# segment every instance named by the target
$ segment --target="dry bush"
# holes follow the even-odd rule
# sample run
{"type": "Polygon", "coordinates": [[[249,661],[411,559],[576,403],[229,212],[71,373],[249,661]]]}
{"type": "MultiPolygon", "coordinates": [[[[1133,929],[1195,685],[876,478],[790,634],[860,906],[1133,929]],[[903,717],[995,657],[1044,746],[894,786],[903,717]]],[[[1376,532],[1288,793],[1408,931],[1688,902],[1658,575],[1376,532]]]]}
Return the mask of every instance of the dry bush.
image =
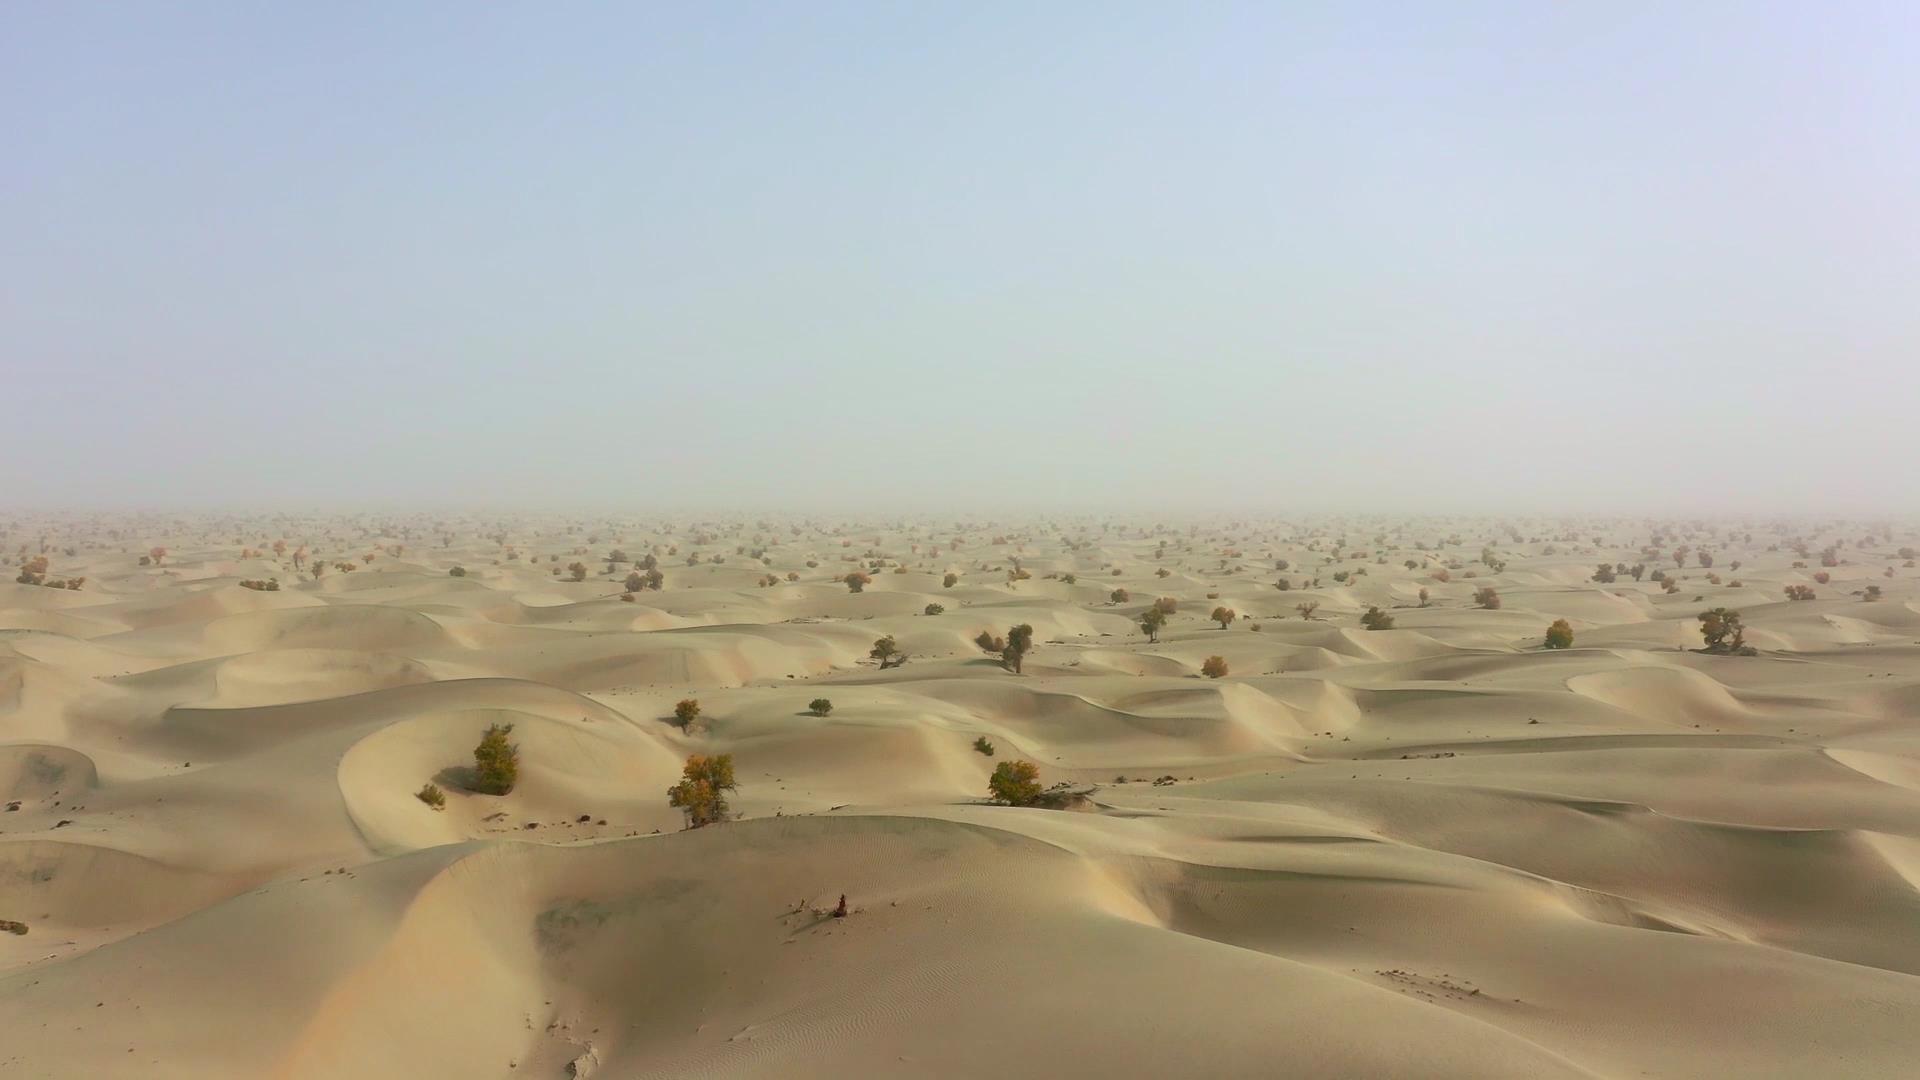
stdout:
{"type": "Polygon", "coordinates": [[[1223,657],[1217,655],[1213,655],[1206,658],[1201,667],[1201,672],[1205,677],[1217,679],[1226,676],[1229,671],[1229,665],[1223,657]]]}
{"type": "Polygon", "coordinates": [[[1501,600],[1495,588],[1488,586],[1483,586],[1476,590],[1474,596],[1475,603],[1483,609],[1496,610],[1501,607],[1501,600]]]}

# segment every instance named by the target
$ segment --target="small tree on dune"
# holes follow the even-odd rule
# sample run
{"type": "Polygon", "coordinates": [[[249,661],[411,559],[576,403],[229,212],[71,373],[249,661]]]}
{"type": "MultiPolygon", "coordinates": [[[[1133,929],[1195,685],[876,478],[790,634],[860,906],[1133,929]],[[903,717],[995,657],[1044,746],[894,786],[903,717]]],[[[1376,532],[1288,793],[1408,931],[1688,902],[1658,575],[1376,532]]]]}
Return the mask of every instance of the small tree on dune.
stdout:
{"type": "Polygon", "coordinates": [[[1489,610],[1498,610],[1501,606],[1501,600],[1496,590],[1490,586],[1483,586],[1476,590],[1474,597],[1475,602],[1479,607],[1489,610]]]}
{"type": "Polygon", "coordinates": [[[1744,631],[1739,612],[1722,607],[1699,613],[1700,630],[1708,652],[1737,652],[1745,648],[1744,631]]]}
{"type": "Polygon", "coordinates": [[[1217,679],[1228,675],[1229,667],[1227,662],[1222,656],[1215,655],[1207,657],[1201,667],[1201,672],[1205,677],[1217,679]]]}
{"type": "Polygon", "coordinates": [[[583,563],[576,561],[569,565],[568,570],[572,580],[576,582],[584,581],[589,569],[583,563]]]}
{"type": "Polygon", "coordinates": [[[867,584],[871,584],[871,577],[865,571],[855,570],[845,575],[843,580],[851,593],[861,593],[867,584]]]}
{"type": "Polygon", "coordinates": [[[725,820],[730,811],[725,793],[737,789],[732,754],[711,755],[693,754],[683,764],[683,780],[668,790],[669,804],[684,811],[688,828],[696,828],[725,820]]]}
{"type": "Polygon", "coordinates": [[[475,766],[475,779],[474,790],[482,794],[503,795],[509,794],[517,781],[518,747],[507,739],[513,729],[513,724],[491,724],[474,750],[475,766]]]}
{"type": "Polygon", "coordinates": [[[1547,630],[1545,636],[1544,647],[1548,649],[1565,649],[1571,647],[1574,639],[1573,631],[1568,621],[1563,618],[1554,620],[1547,630]]]}
{"type": "Polygon", "coordinates": [[[974,638],[974,643],[986,654],[998,656],[1003,653],[1006,646],[1005,640],[992,635],[990,631],[983,630],[974,638]]]}
{"type": "Polygon", "coordinates": [[[1372,606],[1360,618],[1361,625],[1368,631],[1394,629],[1394,621],[1393,616],[1376,606],[1372,606]]]}
{"type": "Polygon", "coordinates": [[[1009,629],[1002,657],[1004,665],[1015,673],[1022,673],[1024,657],[1032,649],[1034,629],[1030,624],[1020,624],[1009,629]]]}
{"type": "Polygon", "coordinates": [[[882,670],[903,665],[907,656],[900,651],[893,636],[887,635],[875,640],[868,656],[879,661],[879,665],[882,670]]]}
{"type": "Polygon", "coordinates": [[[833,706],[830,700],[825,698],[817,698],[809,703],[809,711],[816,716],[824,717],[832,712],[833,706]]]}
{"type": "Polygon", "coordinates": [[[1314,617],[1314,613],[1320,605],[1320,601],[1310,601],[1301,603],[1296,605],[1296,610],[1304,620],[1312,620],[1314,617]]]}
{"type": "Polygon", "coordinates": [[[1038,780],[1038,766],[1026,761],[1001,761],[988,781],[989,792],[994,801],[1008,806],[1021,807],[1033,805],[1040,797],[1042,790],[1038,780]]]}
{"type": "Polygon", "coordinates": [[[1225,629],[1237,618],[1237,614],[1231,609],[1224,606],[1217,606],[1211,613],[1212,620],[1218,622],[1221,628],[1225,629]]]}
{"type": "Polygon", "coordinates": [[[1110,601],[1115,604],[1122,604],[1130,601],[1130,593],[1125,588],[1116,588],[1110,594],[1110,601]]]}
{"type": "Polygon", "coordinates": [[[1166,614],[1157,606],[1147,608],[1140,616],[1140,624],[1143,631],[1148,637],[1150,642],[1157,642],[1158,634],[1166,622],[1166,614]]]}
{"type": "Polygon", "coordinates": [[[690,730],[693,723],[697,721],[701,713],[701,706],[697,699],[690,698],[679,701],[674,708],[674,721],[684,731],[690,730]]]}

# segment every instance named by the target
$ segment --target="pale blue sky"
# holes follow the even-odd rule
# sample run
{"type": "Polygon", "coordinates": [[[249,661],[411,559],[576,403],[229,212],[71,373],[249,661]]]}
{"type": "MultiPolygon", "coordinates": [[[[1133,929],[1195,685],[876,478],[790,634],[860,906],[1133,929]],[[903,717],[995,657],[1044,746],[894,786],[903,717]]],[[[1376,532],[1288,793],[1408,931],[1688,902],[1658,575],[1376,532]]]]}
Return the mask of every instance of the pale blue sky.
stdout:
{"type": "Polygon", "coordinates": [[[1461,4],[75,4],[0,0],[0,449],[10,462],[0,504],[423,504],[948,508],[1088,506],[1195,508],[1916,510],[1920,490],[1920,4],[1461,4]]]}

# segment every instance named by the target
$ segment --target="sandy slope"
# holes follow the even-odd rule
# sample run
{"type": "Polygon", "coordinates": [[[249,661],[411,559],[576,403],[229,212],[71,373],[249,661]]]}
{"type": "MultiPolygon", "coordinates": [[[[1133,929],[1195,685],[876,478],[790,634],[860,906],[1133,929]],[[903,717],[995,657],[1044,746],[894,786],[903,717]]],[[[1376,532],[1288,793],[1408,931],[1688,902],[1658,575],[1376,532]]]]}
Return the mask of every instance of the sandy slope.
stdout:
{"type": "Polygon", "coordinates": [[[1013,523],[45,517],[13,520],[0,542],[88,580],[80,591],[0,583],[0,917],[28,927],[0,941],[0,1076],[1101,1076],[1912,1076],[1920,1045],[1920,625],[1909,529],[1842,524],[1323,520],[1166,526],[1106,520],[1013,523]],[[663,793],[691,752],[735,755],[737,820],[688,832],[663,793]],[[985,778],[1009,757],[1090,795],[1077,812],[987,806],[985,778]],[[467,791],[472,746],[492,723],[513,723],[522,777],[504,798],[467,791]],[[1758,656],[1702,654],[1694,614],[1714,605],[1740,608],[1758,656]],[[1030,623],[1038,646],[1015,675],[971,643],[1030,623]],[[614,549],[657,557],[667,585],[624,600],[614,549]],[[1180,603],[1156,642],[1135,621],[1158,595],[1180,603]],[[1643,579],[1592,580],[1599,562],[1647,563],[1643,579]],[[885,634],[911,658],[882,671],[866,653],[885,634]],[[1574,649],[1539,647],[1553,618],[1574,626],[1574,649]],[[690,733],[667,722],[685,696],[704,706],[690,733]],[[354,570],[295,571],[301,547],[354,570]],[[413,797],[430,780],[449,796],[438,812],[413,797]],[[1395,616],[1392,630],[1360,628],[1372,604],[1395,616]],[[856,595],[837,579],[864,564],[873,582],[856,595]],[[1504,603],[1474,607],[1474,589],[1492,584],[1504,603]],[[1240,613],[1225,630],[1205,617],[1218,604],[1240,613]],[[823,915],[844,892],[854,915],[823,915]]]}

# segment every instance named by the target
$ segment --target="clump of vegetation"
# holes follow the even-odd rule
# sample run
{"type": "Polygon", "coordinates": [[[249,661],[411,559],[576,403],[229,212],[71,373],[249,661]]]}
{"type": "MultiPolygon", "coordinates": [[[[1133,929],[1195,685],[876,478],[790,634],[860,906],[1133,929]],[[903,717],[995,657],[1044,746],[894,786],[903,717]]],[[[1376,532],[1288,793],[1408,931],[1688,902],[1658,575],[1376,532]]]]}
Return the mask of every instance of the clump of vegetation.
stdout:
{"type": "Polygon", "coordinates": [[[1201,664],[1201,673],[1208,678],[1218,679],[1226,676],[1229,671],[1229,665],[1223,657],[1216,655],[1211,655],[1201,664]]]}
{"type": "Polygon", "coordinates": [[[958,582],[959,578],[957,574],[952,572],[947,572],[943,578],[943,587],[947,588],[951,588],[958,582]]]}
{"type": "Polygon", "coordinates": [[[978,736],[971,745],[975,751],[985,756],[994,757],[997,751],[994,744],[984,736],[978,736]]]}
{"type": "Polygon", "coordinates": [[[982,630],[973,641],[984,653],[995,656],[999,656],[1003,654],[1006,644],[1004,639],[992,635],[990,631],[982,630]]]}
{"type": "Polygon", "coordinates": [[[1372,606],[1361,616],[1360,621],[1363,628],[1370,631],[1381,630],[1389,630],[1394,628],[1394,617],[1376,606],[1372,606]]]}
{"type": "Polygon", "coordinates": [[[1813,575],[1815,582],[1822,585],[1829,584],[1831,580],[1831,574],[1825,571],[1820,571],[1813,575]]]}
{"type": "Polygon", "coordinates": [[[1296,605],[1296,610],[1304,620],[1313,620],[1315,612],[1320,605],[1320,601],[1311,601],[1301,603],[1296,605]]]}
{"type": "Polygon", "coordinates": [[[1025,761],[1003,761],[997,766],[988,783],[989,792],[994,801],[1007,806],[1022,807],[1035,805],[1040,799],[1043,790],[1038,780],[1038,770],[1035,764],[1025,761]]]}
{"type": "Polygon", "coordinates": [[[892,635],[887,635],[875,640],[869,654],[870,658],[877,660],[882,670],[903,665],[907,659],[907,655],[901,651],[892,635]]]}
{"type": "Polygon", "coordinates": [[[467,570],[462,566],[457,565],[449,569],[449,576],[457,578],[462,578],[467,576],[467,570]]]}
{"type": "Polygon", "coordinates": [[[427,782],[414,796],[434,810],[443,810],[447,801],[442,789],[432,782],[427,782]]]}
{"type": "Polygon", "coordinates": [[[1129,591],[1123,588],[1115,588],[1110,594],[1110,601],[1115,604],[1123,604],[1130,601],[1130,595],[1129,591]]]}
{"type": "Polygon", "coordinates": [[[475,777],[474,790],[483,794],[502,796],[510,793],[517,781],[518,760],[518,747],[507,739],[514,724],[496,724],[489,726],[474,751],[475,765],[475,777]]]}
{"type": "Polygon", "coordinates": [[[737,789],[732,754],[708,755],[692,754],[683,765],[683,780],[668,790],[669,805],[683,810],[688,828],[696,828],[725,820],[731,811],[725,793],[737,789]]]}
{"type": "Polygon", "coordinates": [[[1496,590],[1490,586],[1482,586],[1475,591],[1474,598],[1476,605],[1483,609],[1496,610],[1501,607],[1501,600],[1496,590]]]}
{"type": "Polygon", "coordinates": [[[871,576],[864,571],[856,570],[848,573],[841,579],[847,586],[850,592],[857,594],[862,592],[867,585],[871,583],[871,576]]]}
{"type": "Polygon", "coordinates": [[[1866,586],[1864,591],[1863,600],[1869,602],[1882,600],[1882,590],[1880,586],[1876,584],[1871,584],[1866,586]]]}
{"type": "Polygon", "coordinates": [[[1003,664],[1010,670],[1017,674],[1022,672],[1024,657],[1033,647],[1033,627],[1028,624],[1019,624],[1009,629],[1002,655],[1003,664]]]}
{"type": "Polygon", "coordinates": [[[1790,585],[1785,587],[1785,594],[1788,600],[1795,601],[1812,600],[1816,598],[1816,594],[1812,587],[1807,585],[1790,585]]]}
{"type": "Polygon", "coordinates": [[[1174,614],[1178,608],[1178,602],[1176,598],[1169,596],[1163,596],[1156,599],[1154,606],[1167,615],[1174,614]]]}
{"type": "Polygon", "coordinates": [[[4,932],[19,936],[25,936],[30,930],[26,923],[15,920],[0,920],[0,932],[4,932]]]}
{"type": "Polygon", "coordinates": [[[1157,638],[1166,621],[1165,612],[1156,605],[1145,610],[1141,615],[1139,620],[1142,630],[1147,636],[1150,642],[1157,642],[1157,638]]]}
{"type": "Polygon", "coordinates": [[[1237,613],[1233,610],[1224,606],[1217,606],[1211,613],[1211,619],[1219,623],[1222,629],[1226,629],[1237,617],[1237,613]]]}
{"type": "Polygon", "coordinates": [[[701,715],[701,705],[697,699],[689,698],[677,702],[673,711],[673,722],[684,731],[690,731],[693,725],[701,715]]]}
{"type": "Polygon", "coordinates": [[[1740,615],[1737,611],[1721,607],[1702,612],[1697,615],[1706,651],[1712,653],[1736,653],[1752,655],[1753,651],[1746,646],[1744,640],[1744,629],[1740,615]]]}
{"type": "Polygon", "coordinates": [[[1563,649],[1570,648],[1573,643],[1574,637],[1573,631],[1567,620],[1563,618],[1554,621],[1546,630],[1544,645],[1546,649],[1563,649]]]}
{"type": "Polygon", "coordinates": [[[257,591],[280,591],[280,586],[277,577],[265,580],[249,579],[240,581],[239,585],[244,588],[257,591]]]}

